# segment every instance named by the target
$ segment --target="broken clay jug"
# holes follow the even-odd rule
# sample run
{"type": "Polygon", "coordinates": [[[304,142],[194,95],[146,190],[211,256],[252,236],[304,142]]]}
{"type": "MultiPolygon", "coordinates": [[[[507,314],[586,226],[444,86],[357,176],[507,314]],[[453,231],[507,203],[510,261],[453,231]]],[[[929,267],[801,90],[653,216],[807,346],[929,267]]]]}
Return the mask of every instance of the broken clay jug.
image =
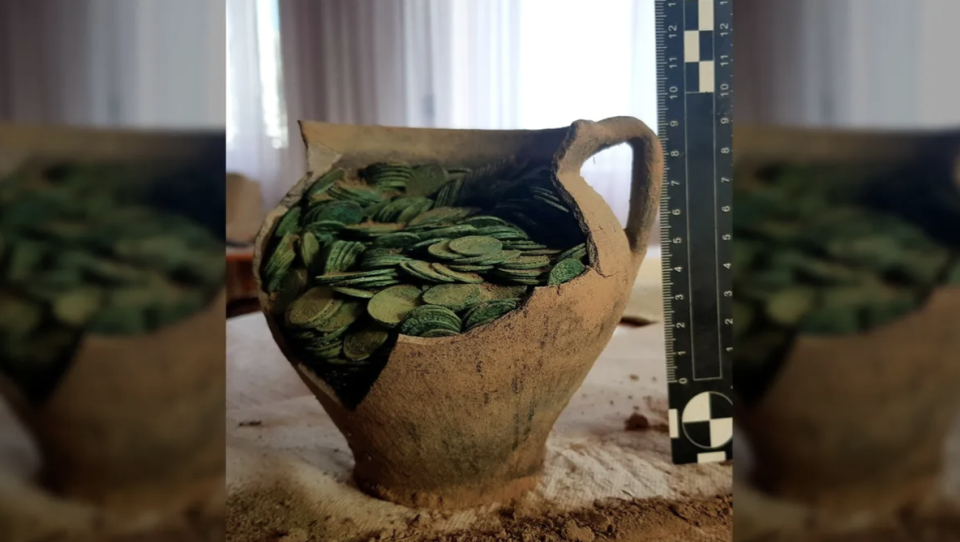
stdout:
{"type": "MultiPolygon", "coordinates": [[[[767,492],[803,504],[841,521],[856,513],[874,520],[936,496],[943,476],[947,437],[955,428],[960,409],[960,336],[957,332],[960,315],[960,287],[948,284],[935,288],[922,306],[894,321],[857,334],[829,336],[802,335],[797,338],[768,389],[755,405],[739,403],[734,417],[748,437],[756,459],[755,481],[767,492]]],[[[875,135],[837,135],[832,147],[822,145],[823,134],[799,134],[783,140],[782,156],[792,158],[810,148],[827,149],[833,162],[838,157],[873,165],[877,146],[891,145],[893,149],[911,147],[889,135],[890,144],[875,135]],[[863,141],[869,143],[858,153],[848,151],[863,141]]],[[[955,176],[935,176],[934,202],[960,202],[960,156],[955,145],[945,153],[917,155],[924,162],[904,162],[910,172],[935,163],[937,172],[951,170],[955,176]]],[[[919,182],[903,183],[900,175],[895,188],[911,195],[897,200],[909,203],[931,196],[919,182]]],[[[950,228],[942,228],[936,233],[950,235],[950,228]]],[[[896,169],[881,163],[887,172],[896,169]]],[[[756,145],[744,144],[742,150],[756,145]]]]}
{"type": "MultiPolygon", "coordinates": [[[[39,483],[58,497],[112,511],[136,524],[144,515],[153,518],[178,514],[222,492],[225,446],[224,315],[226,299],[221,270],[218,278],[216,267],[223,247],[216,235],[211,233],[205,254],[210,263],[209,288],[182,318],[141,333],[94,333],[82,322],[90,313],[69,311],[70,329],[54,321],[48,298],[42,296],[41,281],[58,272],[71,279],[75,277],[65,259],[48,258],[25,270],[6,261],[0,273],[0,394],[35,441],[40,455],[39,483]],[[38,360],[48,338],[70,336],[64,355],[47,365],[38,360]],[[37,286],[37,296],[17,297],[37,286]]],[[[159,163],[176,173],[216,155],[216,137],[128,131],[0,125],[0,184],[4,189],[23,164],[42,163],[69,170],[83,164],[133,164],[135,181],[152,181],[159,163]]],[[[102,272],[114,271],[117,302],[129,300],[128,308],[141,306],[149,289],[131,287],[130,268],[96,256],[53,235],[47,235],[42,250],[74,257],[71,264],[83,263],[102,272]]],[[[41,227],[46,223],[63,225],[48,207],[34,223],[35,213],[13,212],[31,196],[0,190],[8,199],[0,198],[7,212],[0,222],[5,236],[5,257],[22,250],[21,264],[38,246],[18,240],[18,228],[41,227]]],[[[73,212],[86,206],[79,198],[59,198],[73,212]]],[[[175,300],[181,289],[162,290],[158,297],[175,300]]],[[[128,312],[112,322],[120,327],[135,319],[128,312]]],[[[74,292],[98,281],[69,283],[74,292]]],[[[114,204],[105,215],[124,211],[114,204]]],[[[93,184],[107,180],[97,176],[93,184]]],[[[54,189],[42,193],[61,194],[54,189]]]]}
{"type": "Polygon", "coordinates": [[[643,122],[626,116],[595,122],[577,121],[567,128],[527,131],[421,129],[300,122],[307,149],[307,174],[266,218],[255,246],[254,267],[262,309],[278,346],[346,438],[355,458],[354,478],[359,487],[371,495],[411,507],[458,508],[512,500],[538,485],[548,433],[611,337],[628,300],[658,209],[663,159],[658,139],[643,122]],[[311,189],[337,169],[357,171],[378,164],[418,164],[450,168],[480,168],[507,160],[538,162],[551,190],[566,203],[578,232],[585,240],[587,266],[581,275],[563,283],[533,287],[517,308],[488,323],[448,336],[411,336],[401,332],[390,346],[384,364],[362,395],[349,400],[312,368],[313,358],[292,347],[284,332],[284,314],[276,314],[277,293],[269,293],[262,267],[276,242],[276,230],[287,213],[316,191],[311,189]],[[632,145],[633,159],[630,210],[625,231],[603,198],[580,177],[581,165],[598,151],[623,143],[632,145]]]}

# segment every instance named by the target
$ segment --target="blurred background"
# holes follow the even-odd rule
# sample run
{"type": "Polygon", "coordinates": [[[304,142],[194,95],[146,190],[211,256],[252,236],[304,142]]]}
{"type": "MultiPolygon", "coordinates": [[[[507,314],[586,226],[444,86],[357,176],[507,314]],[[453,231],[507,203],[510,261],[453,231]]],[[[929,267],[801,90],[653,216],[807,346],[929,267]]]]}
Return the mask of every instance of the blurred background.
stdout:
{"type": "Polygon", "coordinates": [[[156,129],[224,129],[224,2],[215,0],[0,0],[0,120],[20,123],[156,129]]]}
{"type": "MultiPolygon", "coordinates": [[[[228,168],[249,176],[263,186],[264,206],[270,207],[299,176],[303,160],[296,120],[471,128],[538,128],[564,125],[577,118],[597,119],[612,115],[633,115],[656,127],[656,102],[653,0],[605,0],[587,3],[574,0],[234,0],[197,2],[193,0],[1,0],[0,17],[0,119],[27,122],[162,128],[228,128],[228,168]]],[[[792,1],[736,0],[736,118],[738,122],[883,128],[939,128],[960,125],[960,78],[955,77],[954,21],[960,19],[960,3],[937,0],[798,0],[792,1]]],[[[585,174],[624,219],[628,150],[615,148],[594,160],[585,174]]]]}
{"type": "MultiPolygon", "coordinates": [[[[296,120],[426,127],[505,129],[532,129],[564,126],[579,118],[595,120],[618,115],[635,115],[653,127],[656,123],[654,0],[607,0],[589,3],[573,0],[529,0],[451,1],[417,0],[376,1],[227,0],[227,85],[228,167],[261,182],[266,207],[271,207],[301,175],[304,158],[296,120]]],[[[630,155],[627,149],[614,149],[595,158],[584,173],[625,222],[630,155]]]]}
{"type": "Polygon", "coordinates": [[[960,79],[957,75],[957,52],[960,48],[956,28],[960,15],[960,3],[935,0],[773,0],[736,0],[734,4],[736,69],[735,122],[889,129],[931,129],[960,127],[960,79]]]}

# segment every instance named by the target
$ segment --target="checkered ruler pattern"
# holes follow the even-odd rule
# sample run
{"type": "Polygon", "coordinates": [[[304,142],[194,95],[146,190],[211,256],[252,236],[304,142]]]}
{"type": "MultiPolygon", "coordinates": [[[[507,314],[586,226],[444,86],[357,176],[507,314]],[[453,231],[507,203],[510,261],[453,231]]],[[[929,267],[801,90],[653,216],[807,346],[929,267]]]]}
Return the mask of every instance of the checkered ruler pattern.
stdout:
{"type": "Polygon", "coordinates": [[[684,0],[684,65],[686,76],[686,93],[714,93],[715,81],[714,62],[715,58],[714,43],[714,0],[684,0]]]}
{"type": "Polygon", "coordinates": [[[674,463],[705,463],[725,461],[732,458],[733,416],[733,405],[729,397],[717,392],[710,391],[697,394],[681,409],[669,409],[669,428],[671,439],[681,439],[693,446],[674,446],[674,454],[679,454],[685,457],[674,457],[674,463]]]}

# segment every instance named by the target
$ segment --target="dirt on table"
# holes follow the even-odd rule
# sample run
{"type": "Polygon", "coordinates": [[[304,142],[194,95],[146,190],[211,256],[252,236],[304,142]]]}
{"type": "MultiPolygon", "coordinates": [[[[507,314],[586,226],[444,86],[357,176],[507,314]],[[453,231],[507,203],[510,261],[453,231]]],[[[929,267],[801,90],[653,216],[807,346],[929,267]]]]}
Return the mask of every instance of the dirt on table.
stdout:
{"type": "Polygon", "coordinates": [[[630,431],[635,431],[652,430],[664,433],[669,431],[667,424],[661,422],[655,423],[651,423],[647,417],[634,411],[624,422],[625,430],[630,431]]]}
{"type": "Polygon", "coordinates": [[[228,506],[227,537],[233,542],[414,542],[638,542],[649,540],[664,542],[732,542],[733,517],[732,497],[728,495],[710,498],[681,500],[649,499],[631,501],[611,499],[596,502],[591,508],[565,512],[555,510],[548,506],[523,505],[505,508],[493,513],[492,521],[481,522],[484,526],[469,530],[449,533],[436,533],[429,514],[422,514],[405,526],[386,532],[369,532],[346,538],[333,534],[343,528],[333,518],[310,516],[310,510],[289,501],[277,502],[272,514],[250,514],[255,510],[265,509],[241,494],[232,498],[228,506]]]}

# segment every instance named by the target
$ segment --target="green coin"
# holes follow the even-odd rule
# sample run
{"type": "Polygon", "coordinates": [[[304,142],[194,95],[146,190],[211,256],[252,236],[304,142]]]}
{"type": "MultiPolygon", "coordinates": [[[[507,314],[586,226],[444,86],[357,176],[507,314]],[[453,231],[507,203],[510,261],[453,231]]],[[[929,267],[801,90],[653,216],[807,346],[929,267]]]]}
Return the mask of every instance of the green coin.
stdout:
{"type": "Polygon", "coordinates": [[[443,329],[455,332],[459,332],[462,325],[460,318],[450,309],[445,307],[433,305],[422,305],[411,311],[404,320],[400,330],[402,334],[412,336],[420,336],[427,331],[435,329],[443,329]]]}
{"type": "Polygon", "coordinates": [[[290,270],[285,276],[275,295],[274,306],[275,314],[283,314],[292,302],[303,293],[308,283],[308,274],[306,270],[302,268],[296,268],[290,270]]]}
{"type": "Polygon", "coordinates": [[[297,233],[301,214],[301,207],[295,207],[287,211],[288,212],[281,218],[274,231],[274,237],[282,237],[289,234],[293,234],[297,233]]]}
{"type": "Polygon", "coordinates": [[[345,230],[359,235],[365,237],[374,239],[380,236],[399,231],[404,227],[400,224],[392,223],[379,223],[369,222],[367,223],[347,226],[345,230]]]}
{"type": "Polygon", "coordinates": [[[359,277],[343,279],[334,284],[337,286],[342,287],[350,287],[372,289],[379,288],[400,283],[395,274],[370,277],[359,277]]]}
{"type": "Polygon", "coordinates": [[[389,337],[388,331],[376,329],[364,329],[348,334],[343,343],[343,355],[348,359],[357,361],[367,359],[382,346],[384,345],[389,337]]]}
{"type": "Polygon", "coordinates": [[[461,220],[474,213],[476,209],[459,207],[434,207],[434,208],[419,215],[409,223],[409,226],[416,226],[428,224],[443,223],[453,223],[461,220]]]}
{"type": "Polygon", "coordinates": [[[354,201],[324,201],[326,202],[317,203],[310,207],[304,217],[304,221],[308,224],[320,222],[334,222],[345,225],[351,225],[360,223],[363,216],[363,211],[360,205],[354,201]]]}
{"type": "Polygon", "coordinates": [[[549,273],[548,282],[549,285],[556,285],[565,283],[581,275],[587,269],[579,259],[568,258],[557,263],[549,273]]]}
{"type": "Polygon", "coordinates": [[[438,244],[445,241],[450,241],[446,238],[431,238],[426,240],[419,242],[406,248],[406,250],[411,251],[416,251],[420,250],[427,249],[431,246],[438,244]]]}
{"type": "Polygon", "coordinates": [[[54,316],[62,323],[69,326],[78,327],[82,326],[96,314],[104,303],[104,294],[99,288],[89,287],[82,287],[66,293],[58,298],[53,306],[54,316]]]}
{"type": "Polygon", "coordinates": [[[487,300],[511,300],[518,299],[525,296],[530,290],[528,286],[518,285],[502,285],[487,283],[482,285],[485,292],[483,297],[487,300]]]}
{"type": "Polygon", "coordinates": [[[433,206],[433,201],[423,198],[424,199],[419,199],[405,208],[399,214],[396,219],[399,222],[404,223],[408,223],[415,219],[422,214],[430,210],[433,206]]]}
{"type": "Polygon", "coordinates": [[[335,168],[323,174],[307,189],[306,196],[307,199],[312,199],[324,193],[337,182],[343,180],[345,176],[345,171],[341,168],[335,168]]]}
{"type": "Polygon", "coordinates": [[[426,240],[458,237],[475,233],[477,229],[472,226],[467,224],[457,224],[449,226],[433,227],[407,228],[411,231],[416,231],[421,239],[426,240]]]}
{"type": "Polygon", "coordinates": [[[412,277],[431,282],[442,283],[451,283],[456,280],[439,273],[432,268],[430,263],[421,261],[412,260],[408,262],[402,262],[399,264],[400,268],[412,277]]]}
{"type": "Polygon", "coordinates": [[[492,227],[486,227],[477,229],[475,233],[479,235],[491,237],[502,241],[517,240],[523,240],[528,238],[527,234],[521,229],[511,226],[494,226],[492,227]]]}
{"type": "Polygon", "coordinates": [[[462,257],[461,255],[451,250],[450,245],[451,241],[445,240],[433,244],[428,247],[427,251],[430,255],[443,260],[455,260],[462,257]]]}
{"type": "Polygon", "coordinates": [[[296,257],[296,244],[298,240],[297,236],[293,234],[287,234],[282,237],[275,248],[273,253],[266,262],[263,269],[264,281],[267,293],[273,293],[279,288],[287,272],[293,264],[296,257]]]}
{"type": "Polygon", "coordinates": [[[550,258],[545,256],[527,256],[525,255],[510,261],[500,264],[500,269],[513,269],[517,270],[534,269],[542,268],[550,265],[550,258]]]}
{"type": "Polygon", "coordinates": [[[357,264],[358,260],[367,247],[362,242],[335,240],[325,246],[321,256],[323,259],[322,271],[326,274],[345,272],[351,269],[357,264]]]}
{"type": "Polygon", "coordinates": [[[432,270],[439,274],[452,279],[457,282],[471,284],[481,284],[485,282],[483,277],[473,272],[462,272],[451,269],[445,265],[438,263],[432,263],[430,266],[432,270]]]}
{"type": "Polygon", "coordinates": [[[5,336],[15,338],[24,337],[32,332],[42,324],[43,312],[40,305],[10,291],[0,290],[0,330],[5,336]]]}
{"type": "Polygon", "coordinates": [[[363,185],[348,183],[341,181],[336,183],[328,190],[328,194],[335,199],[355,202],[361,205],[368,205],[377,203],[381,200],[381,196],[376,189],[363,185]]]}
{"type": "Polygon", "coordinates": [[[417,243],[421,240],[417,235],[404,232],[397,232],[378,237],[374,242],[372,246],[383,248],[405,248],[417,243]]]}
{"type": "Polygon", "coordinates": [[[436,194],[435,198],[436,206],[441,207],[456,205],[459,199],[459,195],[463,185],[462,180],[458,178],[456,178],[447,182],[436,194]]]}
{"type": "Polygon", "coordinates": [[[473,264],[461,265],[450,263],[445,266],[451,270],[458,272],[470,274],[480,272],[484,272],[492,270],[495,266],[491,265],[485,265],[473,264]]]}
{"type": "Polygon", "coordinates": [[[304,345],[304,350],[316,357],[327,359],[336,358],[340,355],[343,347],[343,341],[338,340],[320,344],[310,344],[304,345]]]}
{"type": "Polygon", "coordinates": [[[318,330],[326,332],[331,332],[350,325],[356,321],[364,312],[364,303],[358,300],[344,300],[330,318],[323,321],[314,326],[318,330]]]}
{"type": "Polygon", "coordinates": [[[324,287],[315,287],[310,289],[291,303],[285,314],[287,324],[295,328],[307,328],[314,327],[332,317],[344,302],[336,298],[332,290],[324,287]]]}
{"type": "Polygon", "coordinates": [[[336,221],[326,220],[321,220],[307,224],[304,229],[312,233],[316,236],[318,241],[328,241],[334,237],[332,236],[345,228],[344,224],[336,221]]]}
{"type": "Polygon", "coordinates": [[[517,308],[518,304],[516,300],[504,299],[498,299],[484,302],[477,305],[468,311],[464,318],[464,328],[468,331],[476,327],[488,324],[517,308]]]}
{"type": "Polygon", "coordinates": [[[377,270],[346,272],[337,272],[321,275],[314,278],[314,281],[318,284],[324,284],[339,285],[346,281],[353,279],[380,279],[394,275],[393,269],[379,269],[377,270]]]}
{"type": "Polygon", "coordinates": [[[425,165],[413,169],[412,175],[406,186],[406,192],[411,195],[418,196],[427,196],[439,190],[447,181],[447,173],[440,165],[425,165]]]}
{"type": "Polygon", "coordinates": [[[336,292],[346,296],[362,299],[371,299],[377,292],[377,290],[365,289],[343,286],[332,286],[332,289],[336,292]]]}
{"type": "Polygon", "coordinates": [[[396,267],[401,263],[407,261],[411,261],[410,257],[400,254],[370,255],[370,250],[365,252],[363,261],[361,263],[361,269],[366,270],[370,270],[396,267]]]}
{"type": "Polygon", "coordinates": [[[587,251],[586,244],[580,244],[562,253],[557,257],[557,261],[560,261],[568,259],[582,259],[587,255],[587,251]]]}
{"type": "Polygon", "coordinates": [[[400,324],[412,310],[421,305],[421,290],[415,286],[405,285],[399,285],[382,290],[371,298],[367,306],[367,312],[376,321],[389,327],[394,327],[400,324]]]}
{"type": "Polygon", "coordinates": [[[816,294],[813,289],[804,287],[791,287],[776,293],[766,302],[766,313],[773,322],[786,327],[792,327],[798,324],[816,305],[816,294]]]}
{"type": "Polygon", "coordinates": [[[309,269],[313,268],[312,263],[314,259],[320,251],[320,244],[313,233],[307,232],[301,238],[300,248],[301,260],[305,267],[309,269]]]}
{"type": "Polygon", "coordinates": [[[467,236],[450,241],[449,248],[452,251],[467,257],[473,257],[500,252],[503,247],[503,243],[499,240],[492,237],[482,236],[467,236]]]}
{"type": "Polygon", "coordinates": [[[422,298],[425,303],[447,307],[456,312],[467,308],[475,304],[481,300],[483,291],[480,287],[474,284],[444,284],[435,286],[424,292],[422,298]]]}
{"type": "MultiPolygon", "coordinates": [[[[515,269],[499,268],[495,270],[494,274],[498,276],[510,278],[518,277],[521,278],[529,278],[538,277],[550,271],[550,268],[525,269],[515,269]]],[[[578,261],[576,260],[567,260],[570,261],[578,261]]]]}

